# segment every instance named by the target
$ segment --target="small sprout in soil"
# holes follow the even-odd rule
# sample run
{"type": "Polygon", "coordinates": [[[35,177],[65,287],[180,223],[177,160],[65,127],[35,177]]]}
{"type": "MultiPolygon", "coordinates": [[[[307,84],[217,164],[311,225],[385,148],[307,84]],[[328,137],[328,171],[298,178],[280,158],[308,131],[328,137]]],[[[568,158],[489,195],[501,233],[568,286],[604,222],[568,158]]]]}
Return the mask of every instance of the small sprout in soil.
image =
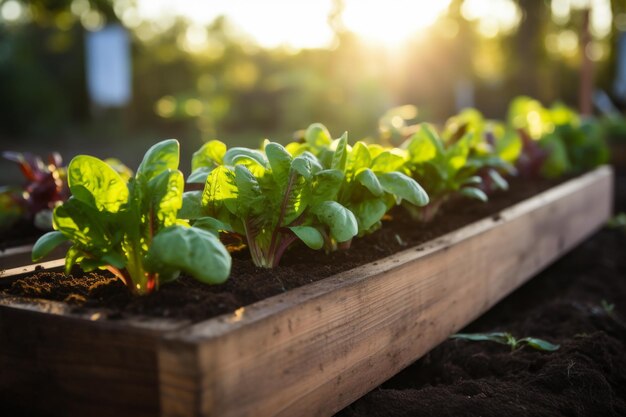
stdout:
{"type": "Polygon", "coordinates": [[[517,339],[510,333],[506,332],[494,332],[490,333],[460,333],[450,336],[451,339],[457,339],[471,341],[488,341],[511,346],[511,350],[515,350],[527,345],[535,349],[542,351],[555,351],[559,349],[561,345],[554,344],[538,338],[528,337],[517,339]]]}
{"type": "Polygon", "coordinates": [[[620,229],[626,231],[626,213],[622,212],[620,212],[609,220],[607,223],[607,227],[611,228],[612,229],[620,229]]]}
{"type": "Polygon", "coordinates": [[[615,305],[616,304],[607,302],[605,299],[602,299],[601,302],[601,306],[606,313],[608,315],[612,315],[614,311],[615,307],[615,305]]]}

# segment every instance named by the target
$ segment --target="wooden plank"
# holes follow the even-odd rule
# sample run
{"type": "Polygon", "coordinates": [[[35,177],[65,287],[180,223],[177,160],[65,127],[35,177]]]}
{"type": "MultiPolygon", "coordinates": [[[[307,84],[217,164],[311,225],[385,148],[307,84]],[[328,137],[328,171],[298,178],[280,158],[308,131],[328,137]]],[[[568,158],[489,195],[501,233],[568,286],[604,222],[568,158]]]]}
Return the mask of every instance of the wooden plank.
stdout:
{"type": "Polygon", "coordinates": [[[158,351],[162,416],[330,416],[402,369],[464,326],[604,224],[612,210],[612,170],[602,167],[505,210],[498,216],[480,221],[421,246],[249,306],[234,313],[191,326],[165,336],[158,351]]]}
{"type": "Polygon", "coordinates": [[[161,335],[190,324],[186,322],[136,318],[132,320],[107,320],[106,312],[101,310],[76,313],[68,304],[41,300],[27,300],[2,296],[0,300],[0,409],[6,412],[19,411],[19,415],[119,417],[154,416],[159,415],[159,400],[156,346],[161,335]]]}
{"type": "Polygon", "coordinates": [[[31,274],[39,270],[62,271],[64,267],[65,263],[65,258],[32,264],[33,263],[22,266],[8,269],[0,269],[0,279],[4,278],[15,277],[31,274]]]}

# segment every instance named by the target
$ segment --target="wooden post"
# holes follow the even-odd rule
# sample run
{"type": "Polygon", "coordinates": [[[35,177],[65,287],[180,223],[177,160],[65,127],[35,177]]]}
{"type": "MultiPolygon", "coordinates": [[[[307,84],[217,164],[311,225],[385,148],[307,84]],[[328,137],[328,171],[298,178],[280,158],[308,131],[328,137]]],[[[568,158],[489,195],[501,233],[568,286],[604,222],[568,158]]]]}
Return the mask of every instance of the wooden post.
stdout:
{"type": "Polygon", "coordinates": [[[591,36],[589,28],[591,9],[589,8],[583,10],[583,25],[580,40],[581,55],[580,86],[579,104],[581,116],[591,116],[593,112],[592,102],[593,88],[593,64],[588,53],[589,46],[591,45],[591,36]]]}

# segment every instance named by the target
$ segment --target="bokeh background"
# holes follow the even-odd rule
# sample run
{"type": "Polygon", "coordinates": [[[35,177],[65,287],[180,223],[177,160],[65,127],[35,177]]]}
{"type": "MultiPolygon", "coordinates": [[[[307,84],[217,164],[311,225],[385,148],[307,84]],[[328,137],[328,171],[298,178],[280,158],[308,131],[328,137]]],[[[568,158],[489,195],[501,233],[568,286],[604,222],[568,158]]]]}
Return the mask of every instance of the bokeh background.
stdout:
{"type": "MultiPolygon", "coordinates": [[[[592,62],[596,112],[619,111],[626,103],[626,0],[93,0],[0,0],[0,150],[30,151],[44,154],[57,149],[67,161],[76,154],[87,153],[102,157],[115,156],[134,169],[148,146],[163,138],[178,137],[183,147],[183,171],[187,173],[190,154],[206,140],[217,138],[231,145],[257,146],[264,137],[287,143],[295,131],[315,122],[325,123],[336,137],[348,129],[352,141],[376,134],[380,118],[391,108],[409,103],[402,116],[439,123],[464,107],[475,106],[491,118],[505,118],[508,102],[518,94],[530,95],[547,104],[559,100],[578,108],[580,70],[584,58],[592,62]],[[583,43],[586,10],[591,10],[588,27],[589,41],[583,43]]],[[[0,184],[20,178],[15,167],[3,161],[0,165],[0,184]]]]}

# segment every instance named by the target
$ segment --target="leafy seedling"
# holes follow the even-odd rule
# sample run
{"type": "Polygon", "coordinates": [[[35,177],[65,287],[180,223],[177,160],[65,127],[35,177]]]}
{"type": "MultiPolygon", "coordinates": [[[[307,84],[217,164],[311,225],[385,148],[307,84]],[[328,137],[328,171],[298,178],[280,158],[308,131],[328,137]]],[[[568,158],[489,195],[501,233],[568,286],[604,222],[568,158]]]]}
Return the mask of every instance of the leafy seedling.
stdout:
{"type": "Polygon", "coordinates": [[[359,236],[371,233],[380,227],[382,218],[394,206],[405,202],[416,207],[423,207],[430,201],[427,193],[417,181],[402,172],[406,161],[406,152],[396,148],[387,148],[358,141],[352,146],[348,145],[347,132],[333,142],[327,129],[322,124],[313,124],[306,130],[305,143],[312,151],[320,156],[320,161],[324,168],[342,172],[342,181],[337,197],[337,201],[352,212],[357,219],[359,236]]]}
{"type": "Polygon", "coordinates": [[[339,169],[324,169],[316,157],[308,151],[294,157],[281,144],[267,142],[263,152],[244,148],[232,148],[223,154],[223,164],[212,167],[206,178],[204,190],[185,193],[182,217],[192,219],[195,227],[201,227],[216,233],[234,234],[245,237],[253,261],[258,267],[272,268],[277,266],[284,253],[295,241],[300,240],[313,250],[331,246],[333,241],[340,244],[350,241],[358,233],[357,222],[352,212],[336,201],[344,174],[339,169]],[[207,221],[205,216],[212,216],[213,220],[207,221]]]}
{"type": "Polygon", "coordinates": [[[423,184],[430,199],[429,204],[422,208],[405,206],[414,218],[426,222],[431,221],[444,203],[454,197],[461,196],[485,202],[489,199],[485,192],[481,189],[482,179],[478,174],[481,167],[479,164],[468,164],[472,145],[472,133],[468,133],[456,142],[446,144],[439,134],[430,126],[426,124],[422,124],[420,129],[401,146],[408,152],[408,160],[405,166],[416,181],[423,184]]]}
{"type": "Polygon", "coordinates": [[[607,226],[608,228],[613,229],[618,229],[626,231],[626,213],[622,212],[620,212],[607,221],[607,226]]]}
{"type": "Polygon", "coordinates": [[[148,150],[135,175],[127,181],[111,166],[97,158],[84,155],[77,156],[70,163],[68,169],[68,182],[72,197],[54,210],[53,223],[56,230],[43,235],[34,246],[32,256],[34,261],[40,259],[61,243],[68,241],[72,244],[66,255],[66,274],[77,263],[85,272],[97,269],[108,270],[123,281],[136,294],[150,293],[158,288],[160,284],[176,279],[182,270],[205,283],[221,283],[228,277],[231,265],[230,255],[217,237],[207,231],[191,227],[184,221],[177,219],[178,212],[182,205],[184,183],[183,174],[178,170],[179,158],[179,142],[172,139],[158,143],[148,150]]]}
{"type": "Polygon", "coordinates": [[[554,344],[538,338],[528,337],[517,339],[507,332],[495,332],[491,333],[460,333],[450,336],[451,339],[457,339],[471,341],[488,341],[510,346],[512,351],[518,349],[526,345],[538,350],[551,352],[559,349],[561,345],[554,344]]]}

